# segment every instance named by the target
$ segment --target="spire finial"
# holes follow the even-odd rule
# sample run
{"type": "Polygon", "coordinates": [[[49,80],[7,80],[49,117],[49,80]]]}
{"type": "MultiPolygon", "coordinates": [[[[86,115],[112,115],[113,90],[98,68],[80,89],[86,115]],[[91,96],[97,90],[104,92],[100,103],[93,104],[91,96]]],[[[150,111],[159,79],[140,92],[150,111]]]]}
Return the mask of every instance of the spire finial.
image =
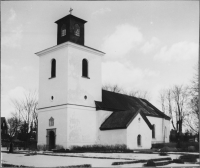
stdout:
{"type": "Polygon", "coordinates": [[[72,14],[73,9],[70,7],[70,11],[69,9],[70,14],[72,14]]]}

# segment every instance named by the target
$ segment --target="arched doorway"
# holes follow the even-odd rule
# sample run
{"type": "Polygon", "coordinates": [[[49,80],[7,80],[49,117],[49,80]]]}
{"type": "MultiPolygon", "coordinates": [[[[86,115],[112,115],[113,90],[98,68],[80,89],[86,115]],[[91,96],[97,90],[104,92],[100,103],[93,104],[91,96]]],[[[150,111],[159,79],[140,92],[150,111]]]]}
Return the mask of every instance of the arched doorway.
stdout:
{"type": "Polygon", "coordinates": [[[55,147],[55,135],[54,131],[50,131],[49,134],[49,150],[56,148],[55,147]]]}

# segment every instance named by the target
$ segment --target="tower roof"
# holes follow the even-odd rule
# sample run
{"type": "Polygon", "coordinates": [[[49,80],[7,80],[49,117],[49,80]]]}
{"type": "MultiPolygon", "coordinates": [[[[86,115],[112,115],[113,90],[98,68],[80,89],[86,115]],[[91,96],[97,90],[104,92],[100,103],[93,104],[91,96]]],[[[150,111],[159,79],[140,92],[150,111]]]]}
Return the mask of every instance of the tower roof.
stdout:
{"type": "Polygon", "coordinates": [[[83,23],[84,23],[88,22],[84,20],[73,15],[70,14],[54,22],[57,23],[58,25],[58,23],[63,21],[66,20],[74,19],[78,20],[83,23]]]}

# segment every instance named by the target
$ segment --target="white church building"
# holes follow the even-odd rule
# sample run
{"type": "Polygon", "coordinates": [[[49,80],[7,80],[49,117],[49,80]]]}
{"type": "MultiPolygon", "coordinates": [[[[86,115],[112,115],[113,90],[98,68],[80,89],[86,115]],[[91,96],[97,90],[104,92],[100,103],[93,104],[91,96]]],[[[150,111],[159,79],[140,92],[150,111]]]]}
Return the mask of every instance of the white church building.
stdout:
{"type": "Polygon", "coordinates": [[[138,98],[108,91],[102,90],[101,58],[106,54],[100,51],[84,45],[84,24],[87,22],[70,14],[55,22],[57,25],[57,45],[39,52],[35,54],[39,57],[39,94],[38,117],[38,145],[47,145],[49,149],[54,149],[57,145],[61,145],[65,148],[69,148],[75,145],[83,146],[84,145],[94,145],[94,144],[109,145],[122,144],[131,149],[147,149],[151,148],[152,143],[169,142],[170,118],[145,99],[138,98]]]}

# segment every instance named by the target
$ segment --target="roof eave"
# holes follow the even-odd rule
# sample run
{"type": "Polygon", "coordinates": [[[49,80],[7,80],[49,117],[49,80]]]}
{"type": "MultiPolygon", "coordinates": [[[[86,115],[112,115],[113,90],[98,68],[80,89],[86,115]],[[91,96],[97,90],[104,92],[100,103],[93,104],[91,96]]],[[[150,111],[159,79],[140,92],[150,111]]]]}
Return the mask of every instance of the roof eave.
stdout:
{"type": "Polygon", "coordinates": [[[102,127],[98,128],[102,131],[111,130],[126,129],[128,128],[126,127],[120,127],[108,128],[100,128],[102,127]]]}

